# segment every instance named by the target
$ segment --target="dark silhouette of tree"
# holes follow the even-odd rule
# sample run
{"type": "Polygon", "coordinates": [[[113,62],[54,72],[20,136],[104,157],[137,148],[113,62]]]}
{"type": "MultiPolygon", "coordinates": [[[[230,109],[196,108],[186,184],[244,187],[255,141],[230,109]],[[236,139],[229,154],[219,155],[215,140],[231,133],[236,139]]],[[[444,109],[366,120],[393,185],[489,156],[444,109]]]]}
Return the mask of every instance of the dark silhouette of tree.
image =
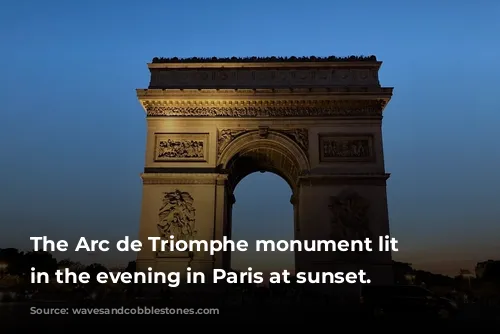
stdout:
{"type": "Polygon", "coordinates": [[[64,259],[58,262],[58,268],[61,269],[67,268],[72,271],[77,273],[82,272],[85,268],[86,267],[79,262],[70,260],[71,259],[64,259]]]}
{"type": "Polygon", "coordinates": [[[133,273],[136,272],[136,261],[130,261],[127,266],[124,271],[129,273],[133,273]]]}
{"type": "Polygon", "coordinates": [[[45,272],[53,276],[58,268],[58,264],[56,259],[49,252],[37,251],[31,251],[24,254],[24,263],[23,274],[28,275],[31,273],[31,268],[35,268],[36,272],[45,272]]]}
{"type": "Polygon", "coordinates": [[[500,281],[500,261],[496,261],[490,260],[486,262],[484,273],[482,279],[487,282],[494,282],[499,283],[500,281]]]}
{"type": "Polygon", "coordinates": [[[64,259],[58,262],[58,266],[64,268],[69,268],[76,264],[76,262],[74,262],[69,259],[64,259]]]}
{"type": "Polygon", "coordinates": [[[415,276],[415,280],[416,284],[421,284],[425,283],[426,287],[445,286],[454,286],[456,281],[452,277],[439,274],[433,274],[433,273],[421,270],[417,270],[414,272],[415,276]]]}
{"type": "Polygon", "coordinates": [[[404,285],[409,283],[407,277],[407,275],[411,275],[414,273],[414,269],[412,268],[410,263],[399,262],[397,261],[393,261],[393,266],[394,280],[396,284],[400,284],[404,285]]]}
{"type": "Polygon", "coordinates": [[[396,284],[403,284],[401,285],[409,284],[407,277],[408,274],[414,276],[414,284],[420,285],[424,284],[428,287],[437,286],[447,286],[451,287],[456,285],[456,281],[453,277],[433,273],[426,271],[420,270],[416,270],[412,268],[411,264],[402,262],[393,261],[393,266],[394,276],[396,284]]]}
{"type": "Polygon", "coordinates": [[[7,274],[19,276],[23,274],[25,270],[24,257],[24,253],[14,248],[8,248],[4,249],[0,249],[0,262],[7,264],[6,272],[7,274]]]}
{"type": "Polygon", "coordinates": [[[97,263],[93,263],[85,268],[85,272],[89,273],[90,275],[94,274],[98,274],[100,272],[109,272],[109,271],[104,265],[97,263]]]}
{"type": "Polygon", "coordinates": [[[88,273],[90,275],[90,279],[89,283],[97,283],[97,281],[96,279],[98,274],[102,272],[104,272],[108,273],[109,271],[106,267],[101,264],[97,263],[94,263],[86,267],[84,271],[88,273]]]}

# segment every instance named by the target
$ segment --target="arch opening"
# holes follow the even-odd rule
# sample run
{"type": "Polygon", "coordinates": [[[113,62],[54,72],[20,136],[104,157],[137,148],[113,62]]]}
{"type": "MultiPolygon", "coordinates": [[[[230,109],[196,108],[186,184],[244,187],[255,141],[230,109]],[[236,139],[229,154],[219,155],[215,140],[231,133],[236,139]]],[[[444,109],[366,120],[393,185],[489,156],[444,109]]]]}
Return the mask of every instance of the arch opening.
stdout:
{"type": "Polygon", "coordinates": [[[245,176],[257,171],[264,172],[272,172],[282,177],[295,192],[299,176],[310,169],[308,158],[306,153],[292,140],[288,137],[280,133],[272,131],[263,136],[257,131],[253,131],[237,138],[223,151],[219,159],[219,165],[227,172],[230,190],[233,191],[237,185],[245,176]]]}
{"type": "Polygon", "coordinates": [[[250,266],[253,271],[265,272],[288,270],[294,273],[296,265],[294,252],[289,251],[283,252],[256,252],[256,240],[271,240],[275,242],[282,240],[291,240],[295,238],[294,215],[294,207],[291,203],[292,189],[284,178],[273,172],[254,172],[241,179],[234,191],[236,200],[231,209],[231,239],[236,240],[246,240],[249,244],[248,252],[231,252],[230,257],[230,269],[238,271],[247,271],[250,266]]]}
{"type": "Polygon", "coordinates": [[[275,242],[282,240],[292,240],[297,238],[298,214],[298,206],[294,196],[297,192],[299,176],[305,171],[309,169],[308,161],[303,151],[290,139],[278,134],[270,134],[265,138],[251,133],[232,143],[223,153],[220,160],[221,166],[227,173],[227,193],[229,197],[229,204],[226,210],[226,235],[234,240],[243,239],[249,241],[249,251],[242,254],[230,254],[225,266],[238,270],[243,266],[251,263],[250,259],[253,254],[256,269],[260,271],[288,269],[295,270],[297,253],[287,252],[272,254],[265,252],[255,252],[255,240],[271,240],[275,242]],[[237,224],[233,229],[233,222],[237,224]],[[235,191],[239,192],[236,197],[235,191]]]}

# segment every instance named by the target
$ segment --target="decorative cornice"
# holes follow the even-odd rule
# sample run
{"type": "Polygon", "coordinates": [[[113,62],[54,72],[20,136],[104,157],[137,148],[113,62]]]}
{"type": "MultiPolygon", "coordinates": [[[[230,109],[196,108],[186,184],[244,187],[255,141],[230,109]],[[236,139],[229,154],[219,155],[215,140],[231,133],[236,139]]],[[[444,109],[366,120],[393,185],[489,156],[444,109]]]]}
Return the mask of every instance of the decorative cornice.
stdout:
{"type": "Polygon", "coordinates": [[[227,88],[221,89],[156,89],[152,88],[148,89],[136,89],[138,99],[159,98],[173,98],[178,97],[183,99],[188,97],[197,98],[205,98],[209,97],[216,98],[249,98],[259,98],[280,97],[285,96],[288,98],[298,97],[306,99],[315,99],[341,95],[349,96],[354,95],[370,96],[382,98],[391,98],[393,91],[393,87],[381,87],[371,86],[367,87],[361,86],[335,86],[331,87],[292,88],[277,88],[271,89],[261,88],[247,89],[243,88],[237,89],[229,89],[227,88]]]}
{"type": "Polygon", "coordinates": [[[232,100],[228,101],[220,100],[143,100],[141,102],[148,116],[193,117],[226,117],[247,118],[270,117],[381,117],[383,109],[387,102],[384,100],[352,100],[242,100],[238,101],[232,100]]]}
{"type": "Polygon", "coordinates": [[[155,185],[156,184],[223,184],[227,179],[227,175],[223,174],[203,174],[181,173],[142,173],[141,177],[143,181],[143,184],[155,185]]]}
{"type": "Polygon", "coordinates": [[[322,57],[317,57],[313,56],[307,57],[298,57],[294,56],[288,57],[278,57],[274,56],[270,57],[221,57],[222,58],[214,57],[200,57],[180,58],[174,57],[172,58],[156,57],[152,59],[152,63],[243,63],[260,63],[283,62],[354,62],[365,61],[374,62],[378,60],[375,55],[367,56],[353,56],[341,57],[334,56],[322,57]]]}
{"type": "Polygon", "coordinates": [[[385,186],[387,180],[391,175],[388,173],[341,173],[343,174],[319,175],[307,175],[299,176],[299,183],[302,185],[329,184],[350,185],[361,184],[368,185],[385,186]]]}

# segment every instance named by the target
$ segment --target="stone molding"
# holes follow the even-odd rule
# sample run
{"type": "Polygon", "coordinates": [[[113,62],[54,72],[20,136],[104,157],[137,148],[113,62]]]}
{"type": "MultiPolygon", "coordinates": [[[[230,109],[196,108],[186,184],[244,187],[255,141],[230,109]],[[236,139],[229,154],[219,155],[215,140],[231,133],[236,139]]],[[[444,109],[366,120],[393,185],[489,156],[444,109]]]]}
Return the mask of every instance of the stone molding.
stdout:
{"type": "Polygon", "coordinates": [[[281,117],[360,117],[381,118],[386,101],[381,99],[373,100],[264,100],[189,100],[148,100],[140,100],[148,116],[193,117],[234,117],[238,118],[281,117]]]}
{"type": "Polygon", "coordinates": [[[322,175],[304,175],[300,176],[298,181],[300,185],[306,186],[311,185],[328,185],[332,184],[347,185],[372,185],[385,186],[388,179],[389,179],[390,175],[389,173],[338,173],[340,174],[322,175]]]}
{"type": "Polygon", "coordinates": [[[282,88],[223,88],[205,89],[201,88],[169,89],[157,89],[153,88],[143,89],[136,89],[136,94],[139,99],[150,98],[178,98],[182,99],[187,98],[200,98],[213,97],[218,99],[223,98],[233,99],[253,97],[258,98],[281,97],[285,97],[289,98],[298,97],[311,100],[315,100],[319,98],[331,97],[341,95],[356,95],[356,93],[365,96],[379,96],[391,95],[394,89],[390,87],[375,87],[353,86],[343,86],[339,87],[314,87],[294,88],[290,87],[282,88]]]}
{"type": "Polygon", "coordinates": [[[179,173],[142,173],[141,177],[143,181],[143,184],[155,185],[170,184],[174,185],[181,184],[212,184],[223,185],[227,179],[227,175],[223,174],[211,174],[179,173]]]}

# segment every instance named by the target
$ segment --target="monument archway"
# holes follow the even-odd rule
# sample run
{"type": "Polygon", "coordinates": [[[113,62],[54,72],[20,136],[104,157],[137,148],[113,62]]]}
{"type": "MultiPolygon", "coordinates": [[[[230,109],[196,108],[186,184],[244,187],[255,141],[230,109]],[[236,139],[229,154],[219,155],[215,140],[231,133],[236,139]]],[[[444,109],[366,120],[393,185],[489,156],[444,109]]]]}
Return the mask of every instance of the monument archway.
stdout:
{"type": "MultiPolygon", "coordinates": [[[[291,203],[294,209],[294,239],[300,239],[298,225],[298,209],[296,205],[295,195],[298,189],[298,177],[310,170],[310,166],[305,149],[307,142],[306,130],[295,130],[282,132],[261,126],[258,130],[239,129],[235,131],[229,130],[223,130],[219,137],[220,141],[221,153],[219,164],[229,177],[226,190],[230,198],[226,213],[227,221],[225,235],[232,236],[233,217],[233,206],[235,202],[234,192],[239,182],[247,176],[255,172],[271,172],[283,178],[288,184],[292,191],[291,203]]],[[[231,252],[225,255],[223,268],[230,268],[231,262],[231,252]]],[[[295,262],[298,262],[298,254],[295,254],[295,262]]]]}
{"type": "MultiPolygon", "coordinates": [[[[220,239],[231,236],[231,220],[235,186],[247,175],[257,171],[270,171],[283,177],[291,187],[293,195],[295,240],[356,239],[389,235],[389,222],[387,208],[386,181],[390,175],[385,172],[382,139],[382,112],[392,95],[393,89],[381,87],[378,74],[381,63],[373,57],[284,58],[170,59],[156,58],[148,66],[152,76],[148,89],[137,89],[137,95],[147,115],[147,137],[145,167],[143,174],[143,198],[139,236],[144,246],[137,259],[138,271],[151,267],[156,271],[184,271],[188,265],[194,270],[209,273],[215,268],[230,269],[230,252],[212,255],[201,252],[159,252],[152,249],[147,237],[167,237],[172,234],[177,239],[220,239]]],[[[296,271],[354,271],[365,269],[373,282],[388,283],[392,281],[391,254],[386,252],[354,253],[317,252],[313,253],[295,253],[296,271]]]]}

